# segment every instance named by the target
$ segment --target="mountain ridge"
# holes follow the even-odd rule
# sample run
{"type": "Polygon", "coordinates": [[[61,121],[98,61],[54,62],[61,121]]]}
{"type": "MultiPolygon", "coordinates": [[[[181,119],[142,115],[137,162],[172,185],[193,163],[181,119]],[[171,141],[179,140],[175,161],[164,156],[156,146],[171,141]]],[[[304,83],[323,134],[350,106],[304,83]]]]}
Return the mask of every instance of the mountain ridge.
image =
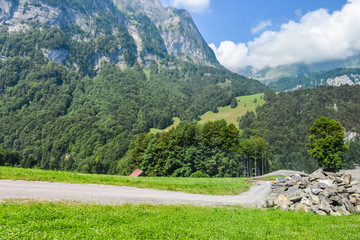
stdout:
{"type": "MultiPolygon", "coordinates": [[[[81,41],[87,41],[79,34],[79,30],[91,36],[97,36],[104,33],[96,23],[101,23],[108,33],[114,36],[119,32],[130,35],[136,46],[136,50],[133,54],[140,65],[147,66],[152,61],[160,62],[166,55],[170,55],[181,60],[207,66],[220,66],[213,52],[207,45],[194,23],[190,14],[185,10],[180,10],[173,8],[165,7],[157,0],[146,1],[142,0],[129,1],[127,0],[95,0],[88,2],[82,0],[76,1],[62,0],[58,1],[50,0],[5,0],[0,3],[0,24],[7,27],[10,32],[27,30],[34,24],[41,28],[43,24],[53,26],[69,28],[72,40],[81,41]],[[107,15],[108,19],[100,15],[107,15]],[[119,27],[127,30],[119,30],[119,27]],[[146,36],[149,32],[151,36],[146,36]]],[[[122,52],[118,52],[117,56],[119,65],[124,67],[122,52]]],[[[95,62],[106,61],[111,62],[103,56],[98,56],[95,62]]]]}

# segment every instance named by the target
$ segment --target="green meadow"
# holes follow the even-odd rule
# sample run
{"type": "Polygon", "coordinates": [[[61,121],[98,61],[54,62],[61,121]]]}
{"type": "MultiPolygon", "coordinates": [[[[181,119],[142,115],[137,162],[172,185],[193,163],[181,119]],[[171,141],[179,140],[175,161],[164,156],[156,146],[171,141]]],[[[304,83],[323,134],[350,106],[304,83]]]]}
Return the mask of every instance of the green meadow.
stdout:
{"type": "MultiPolygon", "coordinates": [[[[256,108],[265,104],[264,97],[263,93],[259,94],[244,96],[237,97],[238,105],[234,110],[230,105],[223,107],[219,107],[217,113],[210,111],[207,112],[200,117],[201,120],[197,123],[203,124],[209,121],[214,121],[224,119],[229,123],[233,123],[238,128],[238,118],[246,114],[246,112],[255,112],[256,108]]],[[[156,133],[164,131],[168,131],[172,129],[177,127],[180,123],[180,119],[175,117],[173,119],[173,124],[165,129],[162,130],[154,128],[150,129],[150,133],[156,133]]]]}
{"type": "Polygon", "coordinates": [[[198,123],[203,124],[209,121],[214,121],[224,119],[229,123],[233,123],[237,128],[238,126],[238,118],[244,115],[247,111],[251,112],[255,112],[256,108],[265,104],[263,97],[264,94],[257,94],[253,95],[237,97],[238,105],[237,107],[233,109],[230,105],[223,107],[219,107],[217,113],[210,111],[206,113],[200,117],[201,119],[198,123]]]}
{"type": "Polygon", "coordinates": [[[115,206],[110,206],[56,203],[16,202],[5,202],[0,205],[0,239],[247,239],[314,239],[318,240],[341,239],[359,239],[360,233],[360,215],[336,217],[328,216],[319,216],[314,214],[295,212],[285,212],[278,210],[245,209],[238,207],[214,207],[174,206],[129,205],[115,206]]]}
{"type": "Polygon", "coordinates": [[[252,183],[244,180],[244,178],[200,178],[150,177],[131,177],[112,175],[82,174],[80,173],[56,171],[33,169],[27,169],[7,167],[0,167],[0,179],[36,181],[62,182],[67,183],[90,184],[100,184],[107,185],[126,186],[142,188],[148,188],[162,190],[180,191],[190,193],[198,194],[221,195],[236,195],[247,190],[251,187],[252,183]]]}

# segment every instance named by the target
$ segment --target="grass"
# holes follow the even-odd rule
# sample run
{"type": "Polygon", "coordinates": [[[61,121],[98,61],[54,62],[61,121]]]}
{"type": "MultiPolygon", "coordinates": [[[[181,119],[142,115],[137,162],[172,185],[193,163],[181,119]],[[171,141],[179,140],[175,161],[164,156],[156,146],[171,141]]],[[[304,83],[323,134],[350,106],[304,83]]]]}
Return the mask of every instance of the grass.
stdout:
{"type": "Polygon", "coordinates": [[[321,216],[307,213],[287,212],[271,209],[264,210],[258,209],[245,209],[238,207],[214,207],[133,205],[109,206],[76,204],[70,205],[62,203],[8,202],[0,204],[0,239],[318,239],[358,239],[360,235],[360,215],[336,217],[328,216],[321,216]]]}
{"type": "Polygon", "coordinates": [[[253,185],[242,178],[182,178],[148,177],[137,177],[139,178],[121,176],[107,175],[85,174],[69,172],[53,171],[34,169],[26,169],[6,167],[0,167],[0,179],[36,181],[63,182],[68,183],[91,184],[97,184],[123,186],[128,186],[142,188],[149,188],[163,190],[179,191],[198,194],[221,195],[236,195],[249,189],[253,185]]]}
{"type": "MultiPolygon", "coordinates": [[[[224,119],[229,123],[233,123],[238,128],[238,118],[244,115],[248,111],[255,112],[256,108],[265,104],[263,97],[264,94],[260,93],[262,94],[257,94],[253,95],[237,97],[238,102],[238,106],[233,110],[230,105],[223,107],[218,107],[218,114],[211,111],[207,112],[203,115],[200,118],[199,124],[203,124],[209,121],[214,121],[224,119]],[[253,102],[256,98],[258,102],[253,102]]],[[[168,131],[173,128],[176,128],[180,123],[180,119],[175,117],[173,119],[173,124],[167,128],[163,130],[152,128],[150,130],[151,133],[156,133],[164,131],[168,131]]]]}
{"type": "Polygon", "coordinates": [[[251,178],[251,180],[266,181],[275,181],[277,177],[287,177],[283,175],[275,175],[273,176],[259,177],[255,177],[251,178]]]}
{"type": "Polygon", "coordinates": [[[256,108],[265,104],[264,100],[259,98],[263,98],[263,94],[255,94],[257,95],[253,95],[237,97],[238,102],[238,106],[234,109],[232,109],[229,104],[229,106],[221,107],[218,108],[218,113],[213,113],[215,112],[210,111],[206,113],[200,117],[201,119],[198,123],[203,124],[209,121],[212,121],[224,119],[229,123],[233,123],[234,125],[238,127],[238,123],[237,119],[242,116],[248,111],[250,111],[255,112],[256,108]],[[256,99],[258,100],[255,104],[254,100],[256,99]]]}

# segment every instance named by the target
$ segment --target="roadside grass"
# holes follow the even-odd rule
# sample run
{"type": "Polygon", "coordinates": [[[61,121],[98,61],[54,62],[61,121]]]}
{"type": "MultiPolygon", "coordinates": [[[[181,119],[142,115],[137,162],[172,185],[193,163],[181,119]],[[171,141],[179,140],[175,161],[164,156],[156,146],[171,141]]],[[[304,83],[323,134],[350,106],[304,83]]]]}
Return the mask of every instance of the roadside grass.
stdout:
{"type": "Polygon", "coordinates": [[[360,235],[360,215],[336,217],[330,216],[319,216],[311,213],[293,212],[287,212],[271,209],[249,209],[238,207],[200,207],[184,205],[178,206],[123,205],[119,206],[86,205],[82,204],[48,203],[24,202],[17,203],[5,202],[0,205],[0,239],[314,239],[318,240],[325,239],[358,239],[360,235]]]}
{"type": "Polygon", "coordinates": [[[275,175],[273,176],[268,176],[264,177],[260,176],[261,177],[255,177],[251,178],[251,180],[264,181],[275,181],[277,177],[287,177],[283,175],[275,175]]]}
{"type": "Polygon", "coordinates": [[[265,104],[265,102],[263,98],[263,93],[259,94],[252,95],[237,97],[238,105],[235,109],[232,109],[230,105],[229,106],[221,107],[218,108],[218,113],[213,113],[215,112],[210,111],[206,113],[200,117],[201,119],[198,123],[203,124],[209,121],[214,121],[224,119],[229,123],[233,123],[236,127],[238,127],[238,123],[237,119],[242,116],[246,114],[247,111],[251,112],[255,112],[256,108],[265,104]],[[256,102],[253,101],[256,99],[256,102]]]}
{"type": "Polygon", "coordinates": [[[244,178],[182,178],[160,177],[139,177],[137,178],[124,176],[110,175],[85,174],[70,172],[55,171],[35,169],[27,169],[8,167],[0,167],[0,179],[38,181],[59,182],[85,184],[100,184],[107,185],[126,186],[142,188],[148,188],[162,190],[178,191],[197,194],[222,195],[236,195],[247,190],[251,187],[252,183],[245,181],[244,178]]]}

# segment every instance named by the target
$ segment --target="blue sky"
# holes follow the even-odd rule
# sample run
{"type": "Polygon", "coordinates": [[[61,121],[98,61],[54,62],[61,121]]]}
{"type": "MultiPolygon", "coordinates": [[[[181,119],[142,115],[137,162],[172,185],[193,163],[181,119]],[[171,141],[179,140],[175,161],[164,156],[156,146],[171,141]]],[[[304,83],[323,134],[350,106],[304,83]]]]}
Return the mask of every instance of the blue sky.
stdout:
{"type": "Polygon", "coordinates": [[[301,62],[309,63],[346,58],[360,53],[360,0],[225,0],[160,0],[166,5],[187,9],[192,15],[195,22],[205,39],[213,49],[222,64],[232,70],[236,71],[247,66],[251,66],[259,69],[266,66],[273,66],[301,62]]]}

